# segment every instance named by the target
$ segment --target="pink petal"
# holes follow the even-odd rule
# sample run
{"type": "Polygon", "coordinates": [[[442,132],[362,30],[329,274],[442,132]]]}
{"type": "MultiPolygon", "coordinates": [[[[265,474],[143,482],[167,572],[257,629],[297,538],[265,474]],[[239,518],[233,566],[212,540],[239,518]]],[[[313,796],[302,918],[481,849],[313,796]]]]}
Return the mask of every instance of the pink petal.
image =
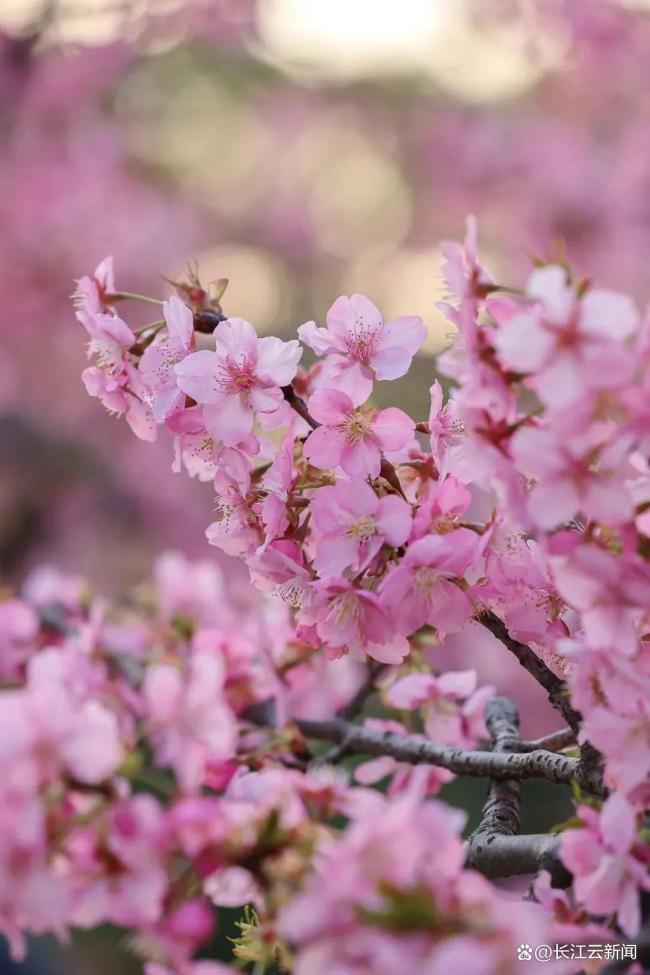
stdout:
{"type": "Polygon", "coordinates": [[[357,294],[353,294],[349,300],[351,305],[348,310],[353,326],[356,321],[360,321],[365,328],[374,331],[379,330],[382,326],[382,317],[380,312],[376,305],[364,295],[357,294]]]}
{"type": "Polygon", "coordinates": [[[428,619],[429,623],[442,633],[449,633],[462,628],[466,624],[472,613],[472,606],[466,594],[456,584],[442,579],[433,591],[428,619]]]}
{"type": "Polygon", "coordinates": [[[303,449],[303,455],[309,462],[322,469],[331,469],[339,466],[342,451],[345,441],[342,431],[335,427],[323,426],[313,431],[305,442],[303,449]]]}
{"type": "Polygon", "coordinates": [[[568,319],[575,304],[575,295],[567,280],[567,274],[564,268],[554,265],[540,268],[534,271],[529,280],[527,288],[528,295],[541,301],[547,318],[557,324],[564,324],[568,319]]]}
{"type": "Polygon", "coordinates": [[[257,359],[257,335],[253,326],[248,322],[240,318],[232,318],[218,324],[214,331],[217,352],[239,359],[243,357],[247,360],[255,363],[257,359]]]}
{"type": "Polygon", "coordinates": [[[316,553],[314,557],[314,565],[321,578],[341,575],[345,568],[353,564],[357,558],[358,544],[353,538],[341,536],[337,538],[322,538],[317,544],[316,553]]]}
{"type": "Polygon", "coordinates": [[[120,318],[116,315],[102,314],[101,313],[94,316],[94,321],[98,332],[102,335],[112,339],[124,348],[129,348],[135,341],[135,335],[129,326],[120,318]]]}
{"type": "Polygon", "coordinates": [[[184,347],[189,346],[193,333],[193,314],[190,308],[186,305],[176,296],[173,296],[163,304],[163,313],[167,326],[170,337],[177,340],[184,347]]]}
{"type": "Polygon", "coordinates": [[[280,389],[276,387],[268,388],[258,387],[251,388],[248,396],[250,404],[254,410],[268,413],[276,410],[282,405],[284,398],[280,389]]]}
{"type": "Polygon", "coordinates": [[[181,362],[176,365],[175,369],[178,385],[184,392],[199,403],[206,404],[213,404],[219,402],[223,399],[223,394],[217,386],[217,381],[219,366],[219,358],[214,352],[207,350],[202,350],[190,354],[181,362]]]}
{"type": "Polygon", "coordinates": [[[568,352],[561,352],[554,356],[546,367],[536,375],[534,382],[535,389],[540,397],[548,406],[558,409],[570,406],[580,400],[584,394],[585,384],[580,358],[568,352]]]}
{"type": "Polygon", "coordinates": [[[551,354],[555,341],[551,333],[540,324],[538,313],[528,311],[514,316],[498,331],[495,342],[501,362],[509,368],[525,373],[537,371],[551,354]]]}
{"type": "Polygon", "coordinates": [[[236,394],[224,397],[222,401],[216,405],[204,407],[203,415],[206,427],[211,436],[229,446],[235,446],[245,439],[252,429],[254,420],[253,410],[244,401],[242,395],[236,394]]]}
{"type": "Polygon", "coordinates": [[[362,477],[369,476],[374,478],[379,475],[381,463],[381,453],[376,444],[369,440],[361,440],[354,442],[344,441],[340,457],[340,465],[343,470],[352,477],[362,477]]]}
{"type": "Polygon", "coordinates": [[[437,680],[439,690],[444,694],[459,698],[466,698],[470,696],[476,688],[477,682],[477,674],[475,670],[466,670],[468,671],[450,672],[443,673],[437,680]]]}
{"type": "Polygon", "coordinates": [[[639,316],[636,306],[629,296],[616,292],[604,289],[594,289],[588,291],[582,300],[580,312],[580,325],[581,329],[591,334],[622,341],[631,336],[637,329],[639,322],[639,316]]]}
{"type": "Polygon", "coordinates": [[[333,339],[339,344],[342,351],[347,350],[347,341],[355,321],[356,315],[355,310],[348,296],[343,295],[338,297],[329,308],[326,318],[327,323],[327,327],[331,334],[333,339]]]}
{"type": "Polygon", "coordinates": [[[339,390],[327,389],[320,389],[313,393],[308,402],[308,409],[312,417],[317,421],[331,427],[344,423],[353,409],[353,403],[349,396],[339,390]]]}
{"type": "Polygon", "coordinates": [[[363,785],[374,785],[394,772],[396,767],[396,763],[394,759],[389,756],[382,756],[373,760],[364,762],[356,767],[353,774],[355,781],[363,785]]]}
{"type": "Polygon", "coordinates": [[[322,374],[322,380],[323,384],[347,394],[354,406],[359,406],[367,400],[373,389],[373,376],[371,370],[361,362],[337,355],[331,358],[331,364],[325,368],[322,374]]]}
{"type": "Polygon", "coordinates": [[[283,341],[273,335],[260,338],[258,344],[257,373],[262,381],[266,382],[270,381],[280,386],[288,385],[294,378],[303,351],[296,340],[283,341]]]}
{"type": "Polygon", "coordinates": [[[636,823],[636,813],[632,806],[620,794],[614,793],[604,802],[600,815],[600,826],[603,838],[608,848],[620,856],[627,852],[635,839],[637,830],[636,823]]]}
{"type": "Polygon", "coordinates": [[[436,682],[432,675],[423,673],[414,673],[397,680],[387,691],[385,697],[387,703],[390,707],[401,710],[419,708],[435,695],[436,682]]]}
{"type": "Polygon", "coordinates": [[[390,495],[380,499],[376,519],[377,530],[392,546],[398,546],[405,543],[410,533],[412,520],[410,505],[402,499],[395,495],[390,495]]]}
{"type": "Polygon", "coordinates": [[[299,326],[298,330],[298,334],[301,341],[312,349],[318,355],[326,355],[333,352],[339,352],[344,353],[346,349],[345,343],[336,337],[333,332],[327,329],[317,327],[315,322],[311,321],[299,326]]]}
{"type": "Polygon", "coordinates": [[[401,410],[397,408],[390,408],[379,411],[372,423],[372,431],[382,450],[387,451],[399,450],[406,446],[411,440],[415,427],[414,421],[401,410]]]}
{"type": "Polygon", "coordinates": [[[390,380],[398,378],[406,374],[411,364],[412,358],[422,345],[426,337],[427,330],[421,318],[417,316],[403,316],[384,326],[378,342],[377,350],[370,360],[371,365],[378,380],[390,380]]]}
{"type": "Polygon", "coordinates": [[[394,635],[385,643],[379,643],[371,641],[366,643],[365,649],[367,654],[374,659],[385,664],[394,665],[401,663],[410,652],[410,646],[408,640],[402,636],[398,635],[394,635]]]}
{"type": "Polygon", "coordinates": [[[540,482],[533,489],[529,498],[528,506],[531,516],[540,527],[546,530],[552,529],[563,523],[568,522],[575,514],[579,507],[579,499],[573,484],[568,480],[560,480],[553,482],[540,482]]]}

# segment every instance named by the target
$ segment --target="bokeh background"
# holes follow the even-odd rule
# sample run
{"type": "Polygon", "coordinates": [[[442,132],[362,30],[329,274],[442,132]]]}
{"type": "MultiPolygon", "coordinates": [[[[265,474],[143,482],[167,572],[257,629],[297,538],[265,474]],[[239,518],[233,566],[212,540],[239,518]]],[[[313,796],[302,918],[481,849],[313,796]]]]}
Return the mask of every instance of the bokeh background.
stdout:
{"type": "MultiPolygon", "coordinates": [[[[194,258],[204,279],[229,277],[224,309],[253,321],[259,331],[290,335],[306,319],[322,319],[338,293],[366,292],[388,316],[418,312],[429,325],[429,338],[410,378],[399,385],[400,404],[424,417],[436,352],[445,344],[448,327],[434,307],[442,292],[439,241],[462,235],[466,213],[478,215],[484,261],[501,280],[522,281],[533,255],[564,247],[577,270],[645,299],[650,289],[650,5],[636,0],[132,0],[0,0],[0,576],[16,583],[33,565],[51,561],[112,593],[145,577],[153,555],[171,546],[205,556],[204,528],[211,516],[210,488],[172,474],[170,441],[143,446],[83,392],[84,337],[68,303],[74,280],[112,253],[121,289],[167,294],[162,276],[177,277],[194,258]]],[[[109,952],[96,937],[61,956],[49,942],[37,947],[30,970],[56,975],[112,975],[128,971],[111,938],[109,952]]],[[[483,676],[507,685],[517,679],[499,655],[497,663],[481,662],[483,676]]],[[[130,323],[147,322],[135,308],[130,323]]],[[[0,954],[0,972],[12,971],[0,954]]]]}

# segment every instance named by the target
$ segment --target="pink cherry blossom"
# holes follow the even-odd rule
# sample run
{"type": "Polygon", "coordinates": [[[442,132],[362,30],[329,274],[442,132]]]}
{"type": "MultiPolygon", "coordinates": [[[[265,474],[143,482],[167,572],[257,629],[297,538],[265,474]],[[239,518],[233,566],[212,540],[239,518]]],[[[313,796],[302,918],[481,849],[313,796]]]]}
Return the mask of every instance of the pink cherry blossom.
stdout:
{"type": "Polygon", "coordinates": [[[427,622],[443,634],[461,628],[471,616],[471,602],[460,583],[464,574],[481,555],[481,538],[467,528],[459,528],[445,535],[428,536],[411,544],[399,564],[390,570],[380,588],[380,594],[399,631],[408,635],[427,622]]]}
{"type": "Polygon", "coordinates": [[[568,603],[580,611],[587,640],[595,648],[609,649],[615,646],[620,653],[632,655],[638,648],[638,635],[634,621],[634,607],[645,605],[650,598],[650,569],[645,561],[633,553],[615,555],[604,547],[594,544],[577,544],[581,539],[574,537],[571,549],[565,555],[552,558],[551,565],[558,590],[568,603]]]}
{"type": "Polygon", "coordinates": [[[576,436],[559,435],[559,431],[538,427],[523,427],[514,434],[510,445],[515,462],[521,471],[538,479],[529,497],[528,509],[533,519],[541,528],[550,529],[568,521],[579,512],[607,525],[619,525],[632,516],[632,502],[625,485],[625,473],[620,466],[626,450],[623,443],[607,445],[609,430],[601,425],[595,425],[583,434],[576,436]]]}
{"type": "Polygon", "coordinates": [[[91,314],[80,310],[76,316],[89,334],[88,355],[95,358],[99,367],[108,374],[121,372],[126,351],[135,343],[135,334],[127,324],[115,314],[109,314],[100,312],[91,314]]]}
{"type": "Polygon", "coordinates": [[[458,443],[460,430],[463,426],[456,417],[453,399],[443,405],[443,390],[437,379],[430,388],[431,402],[428,423],[430,438],[431,454],[440,472],[444,470],[448,452],[458,443]]]}
{"type": "Polygon", "coordinates": [[[402,545],[407,539],[411,528],[411,512],[408,503],[394,494],[379,498],[365,481],[354,480],[350,482],[340,481],[335,485],[323,487],[316,493],[310,508],[319,535],[314,563],[321,576],[339,575],[349,566],[355,574],[367,566],[377,554],[384,543],[394,547],[402,545]]]}
{"type": "Polygon", "coordinates": [[[72,297],[75,305],[79,310],[91,315],[107,311],[107,301],[115,292],[113,257],[109,256],[102,260],[91,276],[84,276],[77,281],[77,287],[72,297]]]}
{"type": "Polygon", "coordinates": [[[574,890],[579,901],[597,916],[615,913],[622,931],[629,936],[637,931],[640,923],[639,888],[650,890],[650,881],[646,865],[637,858],[634,850],[637,828],[635,811],[623,797],[615,794],[608,798],[599,813],[588,807],[580,807],[578,812],[584,824],[583,828],[566,830],[561,835],[561,858],[574,876],[574,890]]]}
{"type": "Polygon", "coordinates": [[[473,299],[477,297],[485,297],[486,290],[493,284],[493,280],[484,268],[477,261],[478,241],[478,225],[475,217],[471,215],[466,218],[466,235],[462,245],[454,241],[444,241],[441,247],[445,260],[442,270],[448,287],[452,294],[463,299],[473,299]]]}
{"type": "Polygon", "coordinates": [[[204,652],[195,652],[190,661],[186,683],[176,667],[165,664],[155,665],[148,671],[145,679],[144,694],[157,748],[157,757],[160,764],[173,766],[184,789],[190,791],[198,789],[203,783],[210,764],[222,762],[233,757],[236,733],[234,719],[223,693],[225,675],[222,661],[217,656],[204,652]]]}
{"type": "Polygon", "coordinates": [[[319,637],[331,647],[334,656],[349,651],[359,655],[366,654],[382,662],[399,663],[408,652],[408,641],[395,633],[382,603],[377,596],[365,590],[357,589],[345,580],[333,578],[316,585],[317,598],[315,606],[316,627],[319,637]]]}
{"type": "Polygon", "coordinates": [[[639,323],[638,313],[630,298],[617,292],[590,288],[580,300],[576,295],[575,289],[568,283],[565,270],[557,265],[535,270],[528,284],[528,294],[537,304],[512,316],[499,332],[495,343],[503,362],[508,367],[522,373],[534,373],[533,385],[546,405],[556,408],[570,406],[579,400],[588,389],[612,389],[631,377],[634,365],[633,358],[622,342],[634,335],[639,323]]]}
{"type": "Polygon", "coordinates": [[[356,294],[351,297],[341,296],[333,303],[327,314],[327,328],[318,328],[313,321],[298,327],[299,338],[319,355],[329,356],[325,380],[328,386],[346,392],[357,405],[364,402],[372,391],[374,380],[392,380],[405,375],[410,367],[412,359],[426,338],[426,327],[419,316],[403,316],[385,324],[378,309],[367,297],[356,294]]]}
{"type": "Polygon", "coordinates": [[[311,433],[304,447],[304,455],[314,465],[324,469],[340,467],[344,472],[352,477],[377,477],[380,472],[382,451],[399,450],[409,442],[414,428],[414,422],[397,407],[380,410],[374,407],[354,406],[352,399],[344,392],[330,389],[318,390],[311,396],[308,404],[310,413],[322,425],[311,433]]]}
{"type": "Polygon", "coordinates": [[[250,458],[259,452],[260,446],[258,439],[252,433],[236,447],[228,447],[210,435],[203,420],[203,407],[195,406],[170,415],[166,421],[166,426],[174,435],[174,459],[172,468],[177,474],[185,470],[189,475],[203,481],[214,481],[218,471],[223,470],[246,491],[249,487],[251,462],[250,458]]]}
{"type": "Polygon", "coordinates": [[[429,674],[411,674],[396,681],[387,691],[385,697],[387,704],[399,710],[410,710],[417,708],[423,710],[425,729],[429,737],[438,742],[468,748],[475,747],[478,739],[487,735],[483,717],[484,708],[488,699],[494,695],[494,688],[486,686],[477,689],[477,676],[475,671],[448,672],[436,677],[429,674]]]}
{"type": "Polygon", "coordinates": [[[413,523],[412,540],[420,538],[430,533],[443,534],[457,527],[461,516],[466,512],[472,501],[472,496],[468,488],[452,475],[439,479],[417,512],[413,523]]]}
{"type": "Polygon", "coordinates": [[[219,324],[215,330],[216,351],[204,350],[192,353],[175,366],[178,386],[199,403],[204,404],[203,417],[210,434],[228,445],[237,445],[252,432],[255,411],[267,413],[278,409],[284,400],[280,387],[292,382],[302,352],[297,341],[284,342],[272,336],[258,338],[252,325],[242,319],[232,318],[219,324]]]}
{"type": "Polygon", "coordinates": [[[185,393],[179,388],[176,367],[192,351],[194,343],[193,320],[193,312],[178,297],[173,296],[163,304],[163,313],[167,328],[167,335],[157,342],[151,344],[145,351],[140,363],[140,371],[144,382],[152,392],[152,411],[157,422],[162,422],[185,401],[185,393]]]}

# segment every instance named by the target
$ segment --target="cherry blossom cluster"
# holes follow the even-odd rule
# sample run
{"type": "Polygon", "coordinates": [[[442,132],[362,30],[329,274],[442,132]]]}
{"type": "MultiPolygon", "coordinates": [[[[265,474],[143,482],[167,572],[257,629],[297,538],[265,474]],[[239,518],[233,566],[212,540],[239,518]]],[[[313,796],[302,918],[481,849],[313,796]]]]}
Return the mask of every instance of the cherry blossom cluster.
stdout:
{"type": "MultiPolygon", "coordinates": [[[[438,360],[438,373],[453,382],[448,395],[434,378],[428,419],[415,420],[396,407],[381,409],[374,402],[375,386],[405,376],[426,335],[426,325],[414,315],[384,322],[376,305],[361,295],[337,298],[323,326],[301,324],[297,340],[257,334],[251,323],[223,313],[224,280],[204,288],[194,272],[165,300],[145,297],[162,315],[136,333],[118,314],[129,293],[117,290],[110,259],[78,284],[74,299],[93,362],[83,375],[86,389],[148,441],[164,426],[173,440],[173,469],[213,484],[217,518],[207,529],[208,542],[245,561],[272,623],[260,624],[272,646],[260,651],[259,621],[234,651],[215,651],[214,636],[171,620],[184,651],[163,640],[161,657],[131,679],[125,726],[132,750],[143,717],[155,763],[173,771],[176,790],[197,802],[196,851],[214,867],[207,890],[218,903],[254,904],[256,912],[239,946],[245,957],[306,971],[377,971],[377,957],[412,957],[415,971],[482,953],[486,971],[507,970],[500,945],[513,934],[498,923],[497,891],[462,868],[457,825],[429,798],[458,770],[494,778],[494,802],[505,801],[498,781],[535,775],[574,783],[580,794],[576,820],[557,839],[552,874],[540,873],[533,897],[559,923],[631,938],[639,933],[650,855],[642,820],[650,795],[650,564],[649,389],[650,325],[627,296],[573,278],[566,265],[539,263],[524,290],[498,285],[477,260],[476,225],[470,219],[465,244],[444,244],[451,343],[438,360]],[[488,735],[483,719],[494,689],[477,687],[473,672],[439,673],[447,636],[466,633],[478,622],[490,630],[541,684],[568,726],[559,745],[534,747],[496,735],[489,764],[475,746],[488,735]],[[255,817],[271,815],[282,836],[282,855],[272,842],[273,867],[228,836],[215,855],[212,833],[249,777],[255,817]],[[413,835],[413,857],[384,862],[381,826],[394,818],[401,836],[413,835]],[[348,749],[372,758],[354,770],[354,787],[324,774],[348,749]],[[443,860],[441,842],[455,865],[442,893],[427,858],[443,860]],[[305,763],[305,738],[339,742],[331,755],[305,763]],[[366,694],[377,692],[383,711],[354,725],[366,694]],[[485,899],[485,925],[478,934],[461,919],[485,899]],[[427,817],[436,818],[436,850],[426,851],[427,817]],[[388,778],[388,800],[366,788],[388,778]],[[344,830],[332,830],[332,815],[345,816],[344,830]],[[559,891],[558,869],[569,878],[559,891]]],[[[37,694],[42,654],[21,653],[33,638],[20,602],[11,656],[22,680],[21,697],[37,694]]],[[[81,681],[79,705],[66,708],[68,718],[111,740],[102,691],[81,681]]],[[[62,745],[55,774],[84,782],[62,745]]],[[[536,838],[514,837],[541,851],[537,867],[548,866],[549,845],[536,838]]],[[[206,602],[227,626],[227,600],[214,592],[206,602]]],[[[500,835],[492,850],[508,850],[509,837],[500,835]]]]}
{"type": "MultiPolygon", "coordinates": [[[[195,956],[210,941],[217,923],[217,906],[249,905],[234,958],[285,971],[324,973],[345,964],[355,971],[395,972],[398,957],[442,973],[454,958],[468,965],[481,958],[486,971],[510,971],[518,941],[545,939],[548,914],[540,904],[513,903],[507,912],[487,879],[463,867],[462,813],[437,800],[424,802],[452,774],[422,767],[395,776],[389,799],[364,785],[393,772],[370,762],[358,767],[355,781],[326,763],[305,763],[306,745],[295,714],[329,714],[345,703],[362,676],[354,664],[306,654],[283,607],[265,598],[254,614],[229,611],[222,576],[211,563],[191,563],[169,552],[156,563],[153,580],[112,605],[90,591],[83,581],[44,567],[28,576],[22,592],[0,601],[1,704],[0,793],[3,829],[0,844],[0,928],[18,958],[25,954],[25,934],[53,933],[65,941],[71,929],[111,923],[131,931],[130,943],[150,975],[224,975],[237,969],[195,956]],[[271,702],[278,717],[254,717],[271,702]]],[[[445,740],[475,744],[482,729],[473,674],[451,673],[425,682],[430,721],[445,740]]],[[[390,706],[399,707],[411,677],[394,684],[390,706]]]]}

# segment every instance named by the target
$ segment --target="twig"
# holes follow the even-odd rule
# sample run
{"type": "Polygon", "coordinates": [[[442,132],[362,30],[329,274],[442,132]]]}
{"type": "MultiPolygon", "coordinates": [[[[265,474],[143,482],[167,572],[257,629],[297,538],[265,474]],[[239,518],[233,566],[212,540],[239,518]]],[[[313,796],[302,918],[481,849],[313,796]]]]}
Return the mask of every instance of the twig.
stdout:
{"type": "Polygon", "coordinates": [[[522,752],[527,752],[539,749],[543,749],[553,752],[558,752],[566,748],[576,744],[576,737],[574,733],[571,729],[567,728],[556,731],[538,739],[526,741],[519,741],[515,750],[522,752]]]}
{"type": "Polygon", "coordinates": [[[355,717],[362,709],[367,699],[374,690],[377,679],[384,671],[387,665],[378,661],[369,661],[364,681],[350,700],[342,707],[337,712],[337,717],[344,720],[350,720],[355,717]]]}
{"type": "MultiPolygon", "coordinates": [[[[547,692],[549,701],[562,715],[571,729],[577,737],[582,721],[582,716],[571,704],[567,686],[563,680],[553,673],[531,648],[512,637],[503,622],[492,612],[484,612],[476,619],[484,626],[513,653],[520,663],[538,682],[547,692]]],[[[580,771],[576,779],[588,790],[598,795],[606,794],[602,781],[603,760],[601,755],[588,741],[581,746],[580,771]]]]}
{"type": "Polygon", "coordinates": [[[529,646],[520,642],[511,636],[503,622],[494,614],[490,612],[485,612],[476,618],[486,628],[517,658],[519,662],[536,680],[546,690],[550,702],[562,715],[573,732],[577,735],[581,722],[581,715],[572,707],[565,682],[554,674],[529,646]]]}
{"type": "Polygon", "coordinates": [[[285,400],[303,420],[304,419],[313,430],[317,429],[321,425],[311,415],[308,410],[307,406],[303,399],[296,393],[292,385],[285,386],[281,387],[285,400]]]}

